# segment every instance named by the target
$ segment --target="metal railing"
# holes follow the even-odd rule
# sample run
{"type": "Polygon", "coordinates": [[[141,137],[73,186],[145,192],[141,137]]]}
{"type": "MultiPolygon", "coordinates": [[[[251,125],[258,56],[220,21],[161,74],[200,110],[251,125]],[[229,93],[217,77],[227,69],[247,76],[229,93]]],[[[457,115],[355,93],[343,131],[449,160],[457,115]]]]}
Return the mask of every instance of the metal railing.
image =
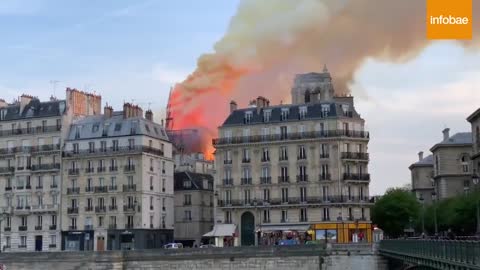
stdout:
{"type": "Polygon", "coordinates": [[[48,164],[32,165],[31,168],[32,171],[36,171],[51,170],[59,170],[60,168],[60,163],[56,163],[52,164],[48,164]]]}
{"type": "Polygon", "coordinates": [[[226,200],[218,200],[218,207],[243,206],[255,206],[259,207],[276,206],[288,205],[309,204],[353,204],[351,203],[360,204],[368,204],[373,203],[371,199],[367,197],[347,196],[330,196],[324,197],[322,196],[318,197],[312,196],[308,197],[299,197],[277,198],[271,198],[267,200],[226,200]]]}
{"type": "Polygon", "coordinates": [[[125,146],[123,147],[110,147],[102,150],[106,151],[90,151],[90,149],[81,150],[75,151],[64,151],[63,154],[64,157],[86,156],[90,156],[109,155],[117,153],[143,153],[141,152],[152,154],[159,156],[164,156],[164,152],[160,149],[155,148],[146,146],[125,146]]]}
{"type": "Polygon", "coordinates": [[[330,130],[328,131],[318,131],[295,133],[282,134],[260,135],[246,136],[242,136],[219,138],[213,139],[212,142],[214,146],[220,145],[249,143],[268,142],[286,140],[292,140],[313,139],[320,138],[343,137],[362,138],[369,139],[369,133],[365,131],[338,130],[330,130]]]}
{"type": "Polygon", "coordinates": [[[435,265],[435,263],[441,262],[445,267],[441,269],[457,269],[449,267],[456,266],[463,266],[462,269],[478,269],[476,268],[469,268],[464,266],[480,266],[480,241],[467,241],[445,240],[384,240],[380,242],[379,249],[380,254],[389,257],[393,257],[399,259],[403,259],[413,263],[422,261],[422,265],[435,265]]]}
{"type": "Polygon", "coordinates": [[[39,134],[55,132],[61,131],[62,126],[58,126],[57,125],[53,126],[38,126],[34,128],[33,127],[27,128],[17,128],[8,130],[4,130],[0,131],[0,137],[5,136],[23,135],[26,134],[39,134]]]}
{"type": "Polygon", "coordinates": [[[370,179],[370,174],[363,173],[363,174],[352,173],[348,174],[347,173],[343,174],[343,180],[347,180],[364,181],[369,181],[370,179]]]}
{"type": "Polygon", "coordinates": [[[341,154],[341,158],[343,159],[347,159],[364,160],[369,160],[369,155],[368,153],[360,152],[342,152],[341,154]]]}

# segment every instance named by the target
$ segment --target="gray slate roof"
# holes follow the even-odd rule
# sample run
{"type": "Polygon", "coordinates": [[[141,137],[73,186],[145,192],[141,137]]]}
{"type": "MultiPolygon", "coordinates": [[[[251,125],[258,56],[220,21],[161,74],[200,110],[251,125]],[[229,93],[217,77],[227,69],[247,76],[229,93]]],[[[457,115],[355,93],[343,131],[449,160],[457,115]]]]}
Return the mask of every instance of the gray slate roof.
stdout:
{"type": "Polygon", "coordinates": [[[416,162],[411,165],[413,166],[426,166],[430,165],[433,166],[433,155],[430,155],[426,157],[421,160],[416,162]]]}
{"type": "Polygon", "coordinates": [[[211,184],[213,188],[213,182],[214,180],[212,175],[208,174],[195,173],[191,172],[185,172],[175,172],[174,175],[174,191],[182,190],[209,190],[204,188],[203,187],[203,180],[208,180],[211,184]],[[185,189],[183,185],[184,181],[191,181],[192,183],[191,188],[187,189],[185,189]]]}
{"type": "Polygon", "coordinates": [[[0,121],[6,121],[19,120],[33,118],[45,117],[60,116],[64,113],[66,108],[66,104],[65,100],[58,100],[54,101],[42,102],[37,98],[33,98],[25,107],[21,112],[20,109],[20,104],[12,104],[0,109],[0,111],[6,110],[6,113],[4,119],[0,121]]]}
{"type": "Polygon", "coordinates": [[[437,144],[438,145],[446,145],[465,144],[472,144],[472,140],[473,140],[471,132],[463,132],[461,133],[457,133],[452,136],[446,140],[443,141],[437,144]]]}
{"type": "MultiPolygon", "coordinates": [[[[223,124],[223,126],[236,125],[245,125],[244,121],[245,117],[245,112],[252,111],[252,118],[249,125],[256,124],[263,124],[263,118],[264,110],[271,109],[271,117],[269,123],[273,123],[293,121],[299,121],[299,107],[307,106],[307,112],[305,120],[308,120],[324,118],[322,115],[322,105],[329,105],[330,109],[328,114],[328,118],[334,118],[339,116],[343,116],[343,111],[341,107],[342,103],[330,102],[321,102],[323,103],[294,104],[271,106],[260,109],[258,113],[255,107],[239,109],[232,112],[227,118],[223,124]],[[282,108],[289,108],[289,115],[286,121],[281,121],[281,112],[282,108]]],[[[350,105],[350,109],[353,117],[360,117],[358,113],[350,105]]]]}
{"type": "Polygon", "coordinates": [[[144,135],[168,141],[167,133],[161,125],[140,117],[123,118],[123,112],[114,112],[111,118],[107,118],[103,115],[99,115],[89,116],[74,120],[68,135],[67,140],[84,139],[91,139],[105,137],[113,137],[135,135],[144,135]],[[76,133],[77,127],[80,127],[79,135],[76,139],[76,133]],[[106,129],[104,137],[104,126],[106,129]],[[134,132],[132,135],[132,129],[134,132]]]}

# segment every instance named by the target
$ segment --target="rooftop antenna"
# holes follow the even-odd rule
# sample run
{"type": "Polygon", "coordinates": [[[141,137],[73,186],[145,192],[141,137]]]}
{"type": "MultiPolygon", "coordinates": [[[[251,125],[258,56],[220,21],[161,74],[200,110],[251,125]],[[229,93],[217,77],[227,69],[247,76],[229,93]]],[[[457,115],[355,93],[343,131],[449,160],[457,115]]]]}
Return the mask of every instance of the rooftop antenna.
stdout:
{"type": "Polygon", "coordinates": [[[61,81],[57,80],[50,80],[50,82],[48,82],[52,85],[53,91],[53,96],[56,97],[56,88],[57,84],[61,81]]]}

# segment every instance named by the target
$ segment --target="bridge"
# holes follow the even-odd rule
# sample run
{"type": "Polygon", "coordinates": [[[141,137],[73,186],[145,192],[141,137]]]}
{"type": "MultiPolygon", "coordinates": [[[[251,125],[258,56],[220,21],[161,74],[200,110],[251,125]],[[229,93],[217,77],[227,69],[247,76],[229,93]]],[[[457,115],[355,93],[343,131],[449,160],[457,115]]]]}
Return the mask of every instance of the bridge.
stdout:
{"type": "Polygon", "coordinates": [[[480,241],[465,241],[443,240],[384,240],[380,242],[378,249],[379,254],[387,258],[399,261],[403,263],[405,269],[444,269],[467,270],[480,269],[480,241]]]}

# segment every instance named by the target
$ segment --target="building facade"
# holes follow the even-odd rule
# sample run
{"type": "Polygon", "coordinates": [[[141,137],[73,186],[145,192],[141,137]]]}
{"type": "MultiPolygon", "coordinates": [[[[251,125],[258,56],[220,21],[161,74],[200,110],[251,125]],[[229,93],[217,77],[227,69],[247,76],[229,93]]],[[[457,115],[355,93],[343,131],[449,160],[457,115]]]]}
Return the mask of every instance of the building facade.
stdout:
{"type": "Polygon", "coordinates": [[[143,112],[139,107],[126,103],[121,112],[114,112],[111,107],[105,107],[104,114],[74,119],[65,142],[65,148],[63,156],[63,176],[61,217],[62,221],[62,250],[108,250],[158,248],[173,240],[173,170],[172,146],[163,127],[153,122],[152,111],[147,111],[143,118],[143,112]]]}
{"type": "Polygon", "coordinates": [[[470,190],[472,183],[472,164],[471,160],[472,156],[472,134],[469,132],[457,133],[450,137],[450,130],[447,128],[443,130],[443,140],[433,146],[430,150],[433,155],[433,165],[434,171],[433,175],[435,188],[435,193],[438,199],[442,199],[451,197],[462,194],[470,190]]]}
{"type": "Polygon", "coordinates": [[[230,114],[219,129],[219,138],[214,140],[216,169],[215,186],[218,195],[216,219],[222,223],[232,223],[237,225],[237,234],[241,245],[272,244],[280,239],[293,238],[302,241],[310,239],[344,242],[371,240],[369,190],[370,176],[368,172],[369,157],[368,152],[369,133],[363,129],[365,122],[356,111],[351,96],[334,97],[331,77],[325,67],[324,73],[297,74],[292,91],[293,104],[271,106],[267,99],[260,97],[250,103],[249,108],[239,109],[234,101],[230,105],[230,114]]]}
{"type": "Polygon", "coordinates": [[[175,209],[175,241],[191,247],[199,246],[206,241],[202,241],[203,235],[211,231],[213,226],[214,200],[213,185],[214,179],[212,174],[198,173],[187,171],[182,172],[175,172],[174,177],[175,209]]]}
{"type": "Polygon", "coordinates": [[[433,155],[429,155],[425,158],[423,152],[419,152],[418,157],[419,157],[418,161],[412,164],[409,168],[411,172],[411,179],[412,191],[415,195],[418,200],[426,204],[430,204],[435,195],[433,172],[433,155]]]}
{"type": "Polygon", "coordinates": [[[471,160],[472,158],[473,172],[473,173],[477,175],[477,177],[480,173],[480,109],[478,109],[467,118],[467,120],[471,123],[472,135],[472,142],[473,150],[471,160]]]}

